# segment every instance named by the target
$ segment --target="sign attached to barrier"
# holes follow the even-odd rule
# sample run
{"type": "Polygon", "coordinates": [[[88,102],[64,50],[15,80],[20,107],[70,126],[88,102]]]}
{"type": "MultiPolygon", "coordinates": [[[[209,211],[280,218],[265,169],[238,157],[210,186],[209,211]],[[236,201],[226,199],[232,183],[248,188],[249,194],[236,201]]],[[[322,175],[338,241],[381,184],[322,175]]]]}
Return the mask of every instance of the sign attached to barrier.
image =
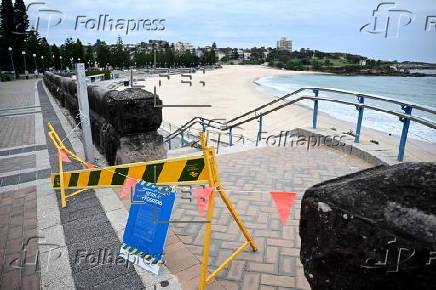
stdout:
{"type": "Polygon", "coordinates": [[[169,223],[175,200],[175,191],[171,188],[167,186],[160,186],[141,180],[136,184],[128,219],[123,238],[123,243],[120,248],[120,256],[141,267],[155,274],[158,274],[159,268],[159,264],[163,264],[163,252],[168,230],[169,223]]]}

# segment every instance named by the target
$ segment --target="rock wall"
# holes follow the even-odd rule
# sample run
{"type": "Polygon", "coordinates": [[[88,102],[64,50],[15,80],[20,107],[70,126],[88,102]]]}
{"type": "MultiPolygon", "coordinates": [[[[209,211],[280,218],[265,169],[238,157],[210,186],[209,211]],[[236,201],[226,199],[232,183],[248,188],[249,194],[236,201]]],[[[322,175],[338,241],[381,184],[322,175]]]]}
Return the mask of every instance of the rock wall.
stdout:
{"type": "MultiPolygon", "coordinates": [[[[88,87],[88,97],[90,109],[90,116],[92,135],[94,144],[105,157],[110,165],[153,160],[166,158],[166,152],[164,148],[163,137],[156,132],[162,121],[162,108],[154,105],[162,105],[162,102],[157,95],[155,100],[153,93],[137,88],[130,88],[122,91],[110,90],[93,85],[88,87]]],[[[44,72],[44,83],[53,96],[57,98],[62,106],[66,108],[78,124],[80,122],[79,109],[77,97],[77,85],[75,80],[57,75],[50,72],[44,72]]]]}
{"type": "Polygon", "coordinates": [[[324,182],[314,186],[305,192],[302,202],[300,226],[301,246],[301,259],[307,279],[313,289],[436,289],[436,163],[403,163],[392,166],[379,166],[324,182]]]}

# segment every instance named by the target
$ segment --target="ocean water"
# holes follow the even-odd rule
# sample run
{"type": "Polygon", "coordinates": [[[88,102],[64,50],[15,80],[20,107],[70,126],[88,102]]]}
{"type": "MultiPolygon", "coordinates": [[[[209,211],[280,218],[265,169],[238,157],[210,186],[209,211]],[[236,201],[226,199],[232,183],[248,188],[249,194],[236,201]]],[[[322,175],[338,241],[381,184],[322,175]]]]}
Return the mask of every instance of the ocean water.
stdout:
{"type": "MultiPolygon", "coordinates": [[[[333,88],[374,95],[420,105],[436,109],[436,77],[396,77],[374,76],[347,76],[316,74],[305,74],[303,75],[289,75],[271,76],[258,79],[256,83],[260,85],[260,89],[275,97],[279,97],[303,87],[333,88]]],[[[396,117],[386,113],[365,109],[362,126],[400,136],[403,123],[396,117]]],[[[356,123],[358,113],[354,106],[319,101],[319,110],[341,120],[356,123]]],[[[408,137],[436,144],[436,130],[412,121],[409,130],[408,137]]],[[[365,104],[374,105],[383,108],[403,112],[399,105],[367,99],[365,99],[365,104]]],[[[357,102],[357,97],[350,95],[345,95],[323,92],[319,92],[320,97],[336,98],[347,101],[357,102]]],[[[436,122],[436,115],[414,109],[411,114],[436,122]]],[[[313,106],[313,100],[302,100],[301,104],[313,106]]],[[[304,94],[314,95],[311,91],[306,91],[290,98],[296,98],[304,94]]]]}

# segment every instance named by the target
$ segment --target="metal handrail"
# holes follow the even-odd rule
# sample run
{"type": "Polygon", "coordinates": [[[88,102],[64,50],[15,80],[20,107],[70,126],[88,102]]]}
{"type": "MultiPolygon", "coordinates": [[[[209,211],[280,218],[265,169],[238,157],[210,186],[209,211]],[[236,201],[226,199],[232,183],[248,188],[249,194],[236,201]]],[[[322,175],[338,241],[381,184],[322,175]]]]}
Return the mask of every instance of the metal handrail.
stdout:
{"type": "Polygon", "coordinates": [[[402,106],[406,106],[422,111],[428,112],[436,115],[436,110],[434,110],[414,104],[411,104],[394,100],[382,98],[377,96],[342,90],[338,89],[330,88],[306,87],[296,90],[279,98],[273,100],[267,103],[247,112],[228,121],[227,124],[228,124],[248,115],[252,113],[255,113],[260,110],[268,106],[284,100],[294,95],[307,90],[329,92],[349,95],[353,95],[357,97],[362,97],[375,100],[382,101],[402,106]]]}
{"type": "Polygon", "coordinates": [[[291,105],[304,99],[325,101],[339,103],[347,105],[353,105],[359,107],[366,108],[387,113],[393,115],[423,124],[424,125],[431,128],[436,129],[436,123],[431,122],[421,118],[398,112],[381,108],[376,106],[367,105],[359,103],[343,101],[334,99],[323,98],[317,97],[304,96],[294,99],[288,102],[273,108],[273,109],[264,112],[245,120],[239,122],[233,125],[227,126],[226,128],[222,128],[225,130],[236,127],[240,125],[251,121],[259,118],[259,117],[267,115],[289,105],[291,105]]]}
{"type": "Polygon", "coordinates": [[[237,127],[245,123],[258,119],[259,127],[257,141],[261,140],[262,126],[262,118],[267,115],[280,109],[306,99],[314,101],[313,118],[313,123],[312,127],[316,128],[317,124],[318,108],[318,101],[324,101],[338,103],[348,105],[354,105],[359,112],[356,129],[355,142],[360,143],[360,133],[364,108],[382,112],[399,117],[400,121],[404,123],[400,141],[398,157],[399,162],[403,160],[410,120],[424,125],[432,129],[436,129],[436,123],[422,118],[411,115],[412,109],[415,109],[436,115],[436,110],[432,108],[417,105],[371,95],[337,89],[329,88],[304,87],[278,98],[234,118],[224,123],[206,119],[201,117],[195,117],[186,123],[181,127],[167,136],[165,141],[168,142],[181,133],[183,142],[183,132],[198,123],[202,125],[205,132],[205,119],[209,122],[207,126],[223,131],[228,131],[230,147],[232,144],[232,129],[237,127]],[[349,95],[353,95],[357,97],[359,103],[334,99],[318,97],[319,91],[330,92],[349,95]],[[404,113],[399,112],[386,109],[371,105],[364,104],[364,98],[400,105],[404,113]],[[306,90],[311,90],[315,93],[315,97],[307,96],[302,96],[292,100],[288,101],[286,99],[306,90]],[[276,106],[271,109],[261,112],[261,110],[281,101],[287,101],[284,103],[276,106]],[[215,123],[222,125],[218,127],[210,124],[215,123]],[[243,119],[253,113],[254,116],[243,119]]]}
{"type": "Polygon", "coordinates": [[[208,118],[198,117],[194,117],[176,130],[165,137],[165,141],[175,138],[178,135],[182,133],[196,124],[200,124],[204,127],[203,128],[207,127],[211,127],[215,129],[222,130],[223,126],[225,127],[226,125],[225,123],[214,120],[206,119],[208,118]],[[217,127],[216,125],[212,125],[212,123],[216,123],[222,126],[217,127]]]}

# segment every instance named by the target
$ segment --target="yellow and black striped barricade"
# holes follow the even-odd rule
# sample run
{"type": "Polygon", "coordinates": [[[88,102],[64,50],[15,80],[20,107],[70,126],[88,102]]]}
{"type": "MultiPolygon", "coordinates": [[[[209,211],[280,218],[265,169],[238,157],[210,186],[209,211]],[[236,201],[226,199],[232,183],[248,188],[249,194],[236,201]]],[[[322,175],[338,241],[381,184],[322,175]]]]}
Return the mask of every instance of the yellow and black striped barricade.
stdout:
{"type": "Polygon", "coordinates": [[[216,189],[211,192],[208,203],[207,222],[205,228],[203,256],[199,284],[199,289],[202,290],[240,253],[247,247],[251,247],[253,251],[257,251],[257,247],[241,220],[237,212],[230,201],[221,184],[216,159],[215,148],[207,146],[206,140],[203,132],[200,133],[203,155],[195,156],[120,165],[101,168],[91,168],[67,172],[63,172],[62,160],[60,152],[62,150],[87,167],[88,163],[82,160],[72,152],[66,149],[53,127],[49,124],[49,136],[58,150],[60,173],[52,174],[51,179],[54,189],[59,189],[61,193],[61,201],[62,207],[66,207],[66,199],[87,189],[109,187],[122,187],[127,178],[140,179],[158,184],[174,185],[191,184],[206,184],[216,189]],[[213,219],[215,196],[215,190],[217,191],[245,237],[247,241],[242,245],[222,264],[212,273],[208,276],[208,261],[213,219]],[[64,194],[66,189],[78,189],[69,195],[64,194]]]}
{"type": "MultiPolygon", "coordinates": [[[[108,167],[87,169],[68,172],[64,172],[63,177],[64,189],[86,189],[108,187],[123,187],[127,178],[140,179],[159,184],[166,184],[170,185],[179,184],[208,184],[208,177],[205,169],[204,156],[193,156],[191,157],[186,157],[148,162],[133,163],[108,167]]],[[[59,189],[61,186],[61,178],[60,174],[52,174],[51,178],[54,189],[59,189]]]]}

